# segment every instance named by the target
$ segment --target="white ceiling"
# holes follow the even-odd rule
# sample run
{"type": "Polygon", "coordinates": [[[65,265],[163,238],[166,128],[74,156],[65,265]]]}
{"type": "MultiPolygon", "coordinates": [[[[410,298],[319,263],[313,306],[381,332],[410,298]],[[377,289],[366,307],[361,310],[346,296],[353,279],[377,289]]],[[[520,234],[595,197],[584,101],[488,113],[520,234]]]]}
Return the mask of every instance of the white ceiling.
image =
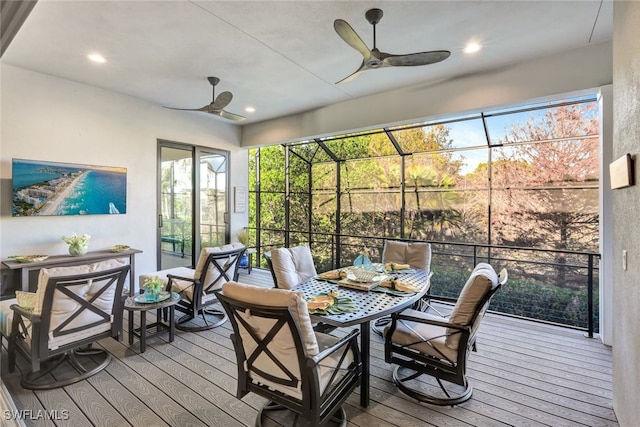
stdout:
{"type": "MultiPolygon", "coordinates": [[[[174,0],[154,1],[74,1],[40,0],[2,57],[1,62],[139,98],[157,105],[184,108],[199,108],[211,102],[211,87],[205,77],[216,76],[221,79],[215,92],[232,91],[234,98],[225,110],[247,116],[246,124],[283,116],[391,89],[499,68],[508,64],[612,40],[612,1],[239,1],[174,0]],[[396,67],[367,71],[353,82],[340,85],[334,84],[360,67],[362,56],[340,39],[333,29],[333,21],[338,17],[348,21],[368,46],[372,48],[372,28],[363,15],[371,7],[382,8],[384,16],[377,26],[377,46],[382,51],[398,54],[444,49],[453,52],[450,58],[438,64],[416,67],[396,67]],[[484,48],[473,56],[462,53],[463,46],[472,39],[480,42],[484,48]],[[85,55],[97,51],[106,57],[108,63],[100,65],[88,61],[85,55]],[[255,113],[245,113],[246,106],[254,106],[255,113]]],[[[197,112],[182,112],[178,114],[206,114],[197,112]]],[[[211,115],[211,120],[226,120],[211,115]]]]}

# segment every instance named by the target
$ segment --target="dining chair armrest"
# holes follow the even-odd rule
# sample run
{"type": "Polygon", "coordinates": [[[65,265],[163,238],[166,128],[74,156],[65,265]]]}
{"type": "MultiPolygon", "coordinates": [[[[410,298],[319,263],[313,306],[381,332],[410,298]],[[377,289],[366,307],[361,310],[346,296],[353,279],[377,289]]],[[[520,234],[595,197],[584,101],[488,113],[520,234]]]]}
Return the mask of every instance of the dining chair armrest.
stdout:
{"type": "Polygon", "coordinates": [[[187,281],[195,283],[198,280],[194,278],[185,277],[171,274],[167,274],[167,276],[166,277],[170,280],[168,281],[175,280],[180,280],[187,281]]]}
{"type": "Polygon", "coordinates": [[[190,288],[191,286],[195,286],[199,283],[199,279],[186,277],[171,274],[167,274],[167,278],[169,279],[165,290],[170,291],[172,290],[172,282],[178,280],[183,281],[190,282],[194,285],[190,285],[183,287],[185,288],[180,288],[182,293],[182,290],[190,288]]]}
{"type": "Polygon", "coordinates": [[[39,321],[40,317],[33,314],[33,310],[31,309],[25,309],[24,307],[20,306],[17,304],[13,304],[9,307],[17,314],[18,314],[23,317],[27,318],[27,319],[32,322],[36,321],[35,322],[39,321]]]}
{"type": "Polygon", "coordinates": [[[322,361],[336,352],[347,345],[355,345],[357,349],[357,338],[360,332],[357,330],[353,330],[352,332],[341,339],[333,345],[325,349],[319,353],[314,356],[307,359],[307,366],[311,368],[318,365],[322,361]]]}
{"type": "Polygon", "coordinates": [[[406,320],[424,324],[443,327],[465,331],[469,330],[471,328],[468,326],[462,325],[449,322],[445,319],[446,320],[441,321],[434,319],[427,319],[419,316],[415,316],[407,314],[403,312],[397,313],[392,313],[392,319],[394,322],[398,320],[406,320]]]}

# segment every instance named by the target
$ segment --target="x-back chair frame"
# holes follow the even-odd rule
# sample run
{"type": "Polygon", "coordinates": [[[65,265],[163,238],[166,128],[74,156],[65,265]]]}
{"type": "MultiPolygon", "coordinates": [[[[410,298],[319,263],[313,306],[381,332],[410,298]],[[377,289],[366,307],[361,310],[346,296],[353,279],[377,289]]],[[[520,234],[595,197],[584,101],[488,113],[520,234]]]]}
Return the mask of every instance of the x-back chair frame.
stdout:
{"type": "Polygon", "coordinates": [[[176,310],[184,314],[176,320],[176,328],[185,331],[202,331],[214,328],[221,325],[227,320],[226,312],[209,307],[217,302],[216,298],[210,298],[203,302],[203,295],[213,296],[215,290],[219,289],[222,281],[237,281],[239,274],[239,262],[247,247],[237,249],[221,252],[212,252],[208,254],[200,276],[191,278],[171,274],[167,275],[168,281],[166,289],[170,291],[172,287],[172,283],[177,280],[191,282],[193,286],[193,292],[191,300],[183,297],[176,306],[176,310]],[[206,284],[204,282],[211,265],[219,273],[218,277],[210,283],[206,284]],[[189,325],[189,324],[198,314],[203,318],[204,326],[189,325]],[[213,322],[206,316],[212,316],[215,320],[213,322]]]}
{"type": "Polygon", "coordinates": [[[231,337],[237,357],[238,377],[237,397],[240,399],[251,391],[269,399],[257,416],[256,426],[261,426],[263,416],[265,411],[288,409],[295,413],[295,425],[299,417],[310,422],[312,426],[323,425],[340,411],[338,419],[346,426],[346,415],[341,405],[361,381],[361,363],[357,340],[360,331],[354,330],[335,344],[312,357],[306,356],[297,321],[287,307],[271,307],[251,305],[227,297],[216,291],[220,301],[232,320],[233,330],[231,337]],[[300,378],[296,378],[295,374],[277,358],[269,348],[269,345],[278,332],[286,327],[291,330],[296,349],[297,361],[300,371],[300,378]],[[346,374],[332,387],[327,387],[321,394],[319,378],[314,373],[319,366],[323,366],[323,360],[335,353],[340,355],[339,360],[330,377],[329,384],[333,383],[350,349],[355,358],[346,374]],[[261,339],[251,325],[238,314],[248,311],[254,316],[275,320],[274,326],[261,339]],[[302,400],[278,391],[269,386],[251,381],[250,371],[277,384],[290,387],[301,386],[302,400]],[[276,376],[257,367],[255,363],[261,355],[267,356],[280,370],[282,375],[276,376]],[[251,354],[246,355],[239,329],[240,324],[245,328],[257,345],[251,354]]]}
{"type": "Polygon", "coordinates": [[[93,342],[109,337],[120,340],[122,333],[123,306],[125,297],[122,293],[125,279],[129,271],[130,265],[97,272],[66,276],[56,276],[49,278],[45,291],[41,315],[34,315],[33,311],[16,305],[10,306],[14,313],[8,352],[8,367],[10,372],[14,371],[16,363],[16,350],[31,362],[31,371],[22,376],[21,385],[27,389],[46,390],[66,386],[85,379],[99,372],[110,363],[111,355],[107,351],[90,347],[93,342]],[[81,307],[71,313],[54,329],[50,328],[54,296],[56,291],[71,299],[81,307]],[[50,337],[55,338],[62,337],[108,323],[112,324],[109,329],[53,348],[49,348],[50,337]],[[61,380],[49,380],[46,375],[67,360],[76,371],[78,375],[61,380]],[[69,289],[73,287],[84,286],[104,281],[104,285],[87,301],[69,289]],[[93,303],[115,284],[115,288],[111,313],[106,312],[93,303]],[[100,318],[91,323],[70,327],[71,322],[86,311],[90,311],[100,318]],[[88,369],[78,360],[80,356],[90,356],[100,360],[94,368],[88,369]]]}
{"type": "MultiPolygon", "coordinates": [[[[507,272],[503,269],[498,277],[498,284],[484,295],[480,300],[468,325],[460,325],[448,322],[446,318],[442,321],[417,317],[401,312],[391,314],[392,322],[385,336],[385,362],[398,365],[393,372],[393,379],[398,388],[407,395],[425,403],[441,406],[453,406],[467,401],[473,393],[473,389],[466,376],[467,361],[471,351],[477,351],[475,332],[473,328],[486,312],[493,296],[507,281],[507,272]],[[391,339],[398,323],[404,321],[422,323],[446,328],[446,334],[421,339],[402,345],[394,343],[391,339]],[[429,375],[435,378],[445,397],[438,397],[409,386],[406,383],[423,375],[429,375]],[[455,361],[450,361],[431,341],[459,334],[457,356],[455,361]],[[426,344],[441,357],[436,358],[410,347],[418,344],[426,344]],[[444,385],[442,380],[462,387],[462,389],[453,392],[444,385]],[[402,368],[410,372],[403,372],[402,368]]],[[[429,299],[450,303],[455,303],[458,299],[443,297],[432,297],[427,295],[419,301],[421,305],[421,311],[433,310],[440,316],[440,312],[431,306],[429,299]]]]}

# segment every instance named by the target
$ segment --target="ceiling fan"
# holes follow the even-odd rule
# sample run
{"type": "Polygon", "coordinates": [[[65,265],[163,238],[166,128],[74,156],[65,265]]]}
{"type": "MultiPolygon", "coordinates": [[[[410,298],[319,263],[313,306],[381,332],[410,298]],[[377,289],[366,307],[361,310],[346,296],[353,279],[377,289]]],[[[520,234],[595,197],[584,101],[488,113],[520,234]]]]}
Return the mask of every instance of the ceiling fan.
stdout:
{"type": "Polygon", "coordinates": [[[208,113],[222,117],[230,120],[237,121],[245,120],[244,116],[239,115],[225,111],[224,109],[231,101],[233,97],[232,93],[227,91],[221,93],[215,98],[215,86],[219,83],[220,79],[216,77],[207,77],[209,83],[213,86],[212,99],[211,103],[200,108],[194,109],[190,109],[167,107],[164,108],[186,111],[199,111],[208,113]]]}
{"type": "Polygon", "coordinates": [[[337,18],[334,22],[334,29],[343,40],[354,49],[361,53],[363,57],[362,65],[353,73],[335,84],[345,83],[352,81],[362,72],[366,70],[392,66],[416,66],[432,64],[445,60],[450,56],[451,52],[446,50],[439,50],[399,55],[389,54],[378,50],[376,46],[376,26],[380,21],[383,15],[383,10],[375,8],[369,10],[365,13],[365,17],[369,23],[373,26],[373,49],[369,49],[351,26],[345,21],[337,18]]]}

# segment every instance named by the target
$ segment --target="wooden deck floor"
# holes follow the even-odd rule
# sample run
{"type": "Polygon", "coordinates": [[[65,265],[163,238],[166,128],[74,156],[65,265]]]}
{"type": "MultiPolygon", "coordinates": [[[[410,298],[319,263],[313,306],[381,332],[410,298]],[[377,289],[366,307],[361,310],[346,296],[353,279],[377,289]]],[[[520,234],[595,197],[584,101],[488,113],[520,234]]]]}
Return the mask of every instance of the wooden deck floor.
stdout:
{"type": "MultiPolygon", "coordinates": [[[[371,388],[371,405],[365,409],[359,407],[359,390],[350,397],[346,406],[350,426],[374,427],[379,426],[618,426],[611,402],[612,351],[596,339],[588,339],[580,332],[487,314],[478,335],[478,352],[470,355],[469,376],[474,388],[472,400],[453,408],[433,407],[417,403],[398,391],[391,380],[392,367],[384,362],[382,339],[372,333],[371,388]]],[[[174,343],[169,343],[166,334],[148,341],[146,352],[140,355],[137,341],[129,348],[126,332],[124,341],[105,340],[100,343],[113,354],[113,360],[105,370],[89,379],[62,389],[30,392],[19,387],[19,373],[8,374],[6,363],[6,351],[2,351],[2,379],[18,409],[27,411],[22,414],[26,426],[230,426],[253,425],[257,411],[265,400],[252,394],[239,401],[235,396],[236,384],[235,358],[229,337],[230,327],[228,322],[221,327],[200,333],[178,332],[174,343]],[[46,420],[45,413],[52,414],[59,420],[46,420]]],[[[242,273],[240,282],[263,284],[271,281],[269,273],[255,268],[250,276],[242,273]]]]}

